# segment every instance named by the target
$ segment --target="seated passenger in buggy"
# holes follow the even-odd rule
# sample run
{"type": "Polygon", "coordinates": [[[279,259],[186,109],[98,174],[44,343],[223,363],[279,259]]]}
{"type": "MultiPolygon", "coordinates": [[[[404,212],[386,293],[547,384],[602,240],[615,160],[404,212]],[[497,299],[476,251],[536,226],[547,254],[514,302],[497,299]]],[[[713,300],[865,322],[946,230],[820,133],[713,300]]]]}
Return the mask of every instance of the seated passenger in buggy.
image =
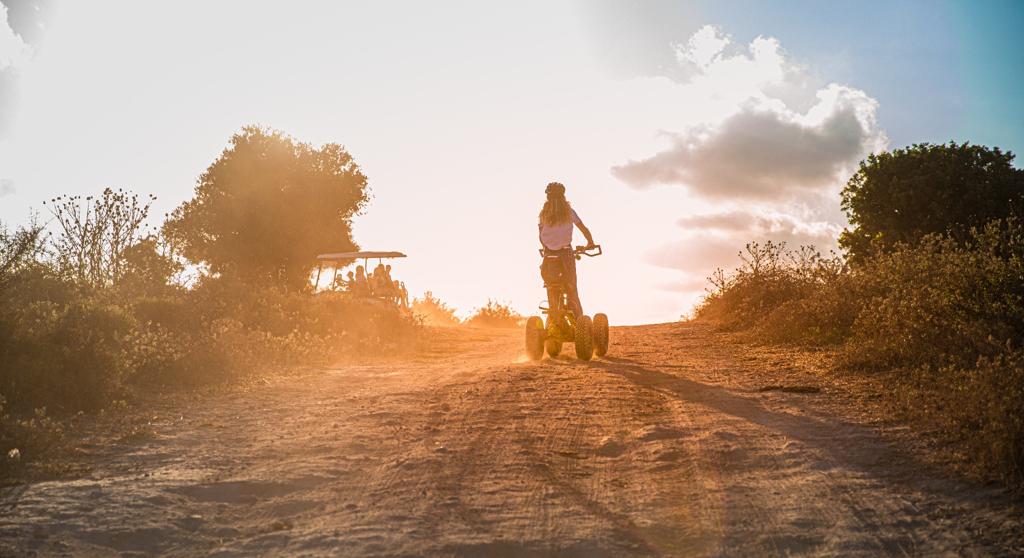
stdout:
{"type": "Polygon", "coordinates": [[[356,296],[370,296],[371,292],[369,281],[366,275],[365,268],[360,264],[356,269],[355,278],[351,290],[356,296]]]}

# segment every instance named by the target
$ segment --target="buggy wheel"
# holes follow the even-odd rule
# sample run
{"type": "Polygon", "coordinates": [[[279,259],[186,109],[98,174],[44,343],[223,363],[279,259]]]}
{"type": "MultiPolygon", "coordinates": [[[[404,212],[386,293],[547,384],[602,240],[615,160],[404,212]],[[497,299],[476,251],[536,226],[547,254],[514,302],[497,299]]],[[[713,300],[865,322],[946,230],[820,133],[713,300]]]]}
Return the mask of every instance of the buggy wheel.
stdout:
{"type": "Polygon", "coordinates": [[[539,360],[543,357],[545,345],[546,332],[543,321],[538,316],[532,316],[527,320],[525,330],[525,346],[527,354],[530,359],[535,361],[539,360]]]}
{"type": "Polygon", "coordinates": [[[607,315],[603,313],[597,313],[593,319],[593,330],[594,350],[595,356],[602,357],[607,354],[609,343],[609,323],[607,315]]]}
{"type": "Polygon", "coordinates": [[[594,348],[593,343],[593,325],[590,317],[584,315],[577,321],[575,331],[575,347],[577,358],[586,361],[591,360],[594,348]]]}
{"type": "Polygon", "coordinates": [[[549,337],[545,342],[545,349],[548,355],[553,358],[558,356],[561,353],[563,342],[553,337],[549,337]]]}

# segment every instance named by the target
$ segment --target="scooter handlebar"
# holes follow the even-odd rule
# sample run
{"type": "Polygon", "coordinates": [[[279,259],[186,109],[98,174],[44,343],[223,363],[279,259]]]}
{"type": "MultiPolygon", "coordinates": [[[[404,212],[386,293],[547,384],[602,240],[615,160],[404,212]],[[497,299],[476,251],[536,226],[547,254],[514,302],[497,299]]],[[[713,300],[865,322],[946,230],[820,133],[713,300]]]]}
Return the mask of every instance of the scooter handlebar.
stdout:
{"type": "MultiPolygon", "coordinates": [[[[589,257],[593,257],[602,255],[602,249],[600,245],[595,245],[589,249],[585,246],[578,246],[573,250],[573,254],[578,260],[582,254],[589,257]]],[[[538,251],[543,258],[549,254],[542,248],[538,251]]]]}

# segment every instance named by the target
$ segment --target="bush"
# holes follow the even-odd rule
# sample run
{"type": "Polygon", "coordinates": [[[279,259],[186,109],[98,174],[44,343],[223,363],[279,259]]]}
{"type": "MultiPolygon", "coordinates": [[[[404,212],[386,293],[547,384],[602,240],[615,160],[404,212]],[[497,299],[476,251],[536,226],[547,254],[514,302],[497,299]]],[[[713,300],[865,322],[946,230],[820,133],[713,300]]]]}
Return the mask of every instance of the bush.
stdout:
{"type": "MultiPolygon", "coordinates": [[[[395,305],[372,299],[356,299],[340,293],[313,294],[237,283],[220,278],[205,277],[192,291],[165,283],[167,266],[147,277],[160,279],[100,284],[76,281],[76,276],[58,272],[49,261],[23,258],[16,266],[11,266],[0,289],[0,437],[0,475],[15,474],[53,448],[63,421],[79,412],[96,412],[119,400],[130,400],[135,389],[177,389],[232,380],[271,369],[324,363],[345,353],[391,352],[413,344],[409,342],[416,334],[416,324],[395,305]],[[4,457],[15,449],[18,459],[4,457]]],[[[21,237],[7,234],[5,242],[21,242],[21,237]]],[[[152,244],[144,249],[152,254],[152,244]]]]}
{"type": "Polygon", "coordinates": [[[767,341],[818,346],[840,344],[848,338],[853,324],[861,310],[865,294],[853,276],[848,274],[842,274],[822,282],[806,295],[783,302],[756,323],[755,330],[758,336],[767,341]]]}
{"type": "Polygon", "coordinates": [[[144,299],[135,305],[135,314],[141,323],[130,340],[135,381],[162,385],[189,384],[223,380],[272,368],[298,364],[322,364],[347,352],[366,353],[398,350],[416,335],[415,324],[395,306],[375,299],[360,299],[330,292],[313,295],[267,288],[241,288],[227,280],[208,280],[202,287],[175,299],[144,299]]]}
{"type": "Polygon", "coordinates": [[[951,395],[944,398],[947,403],[936,415],[947,416],[947,429],[968,446],[972,455],[976,456],[983,470],[997,472],[1004,480],[1018,484],[1024,483],[1024,350],[1011,350],[994,357],[982,357],[972,367],[941,369],[934,379],[951,395]]]}
{"type": "Polygon", "coordinates": [[[93,287],[112,286],[128,276],[130,264],[133,260],[129,255],[132,250],[138,251],[145,234],[147,220],[154,196],[143,202],[134,194],[120,189],[115,191],[107,187],[99,197],[61,196],[50,200],[48,206],[57,228],[57,234],[52,240],[50,254],[53,266],[64,276],[70,277],[78,284],[93,287]]]}
{"type": "Polygon", "coordinates": [[[992,222],[981,230],[973,230],[968,241],[962,243],[940,236],[928,236],[917,246],[902,245],[894,254],[877,254],[856,277],[873,296],[865,300],[851,331],[850,358],[853,363],[881,367],[913,367],[972,366],[979,357],[995,357],[1004,353],[1007,346],[1021,347],[1024,342],[1024,247],[1024,229],[1018,219],[992,222]]]}
{"type": "Polygon", "coordinates": [[[844,365],[869,370],[896,369],[905,411],[944,424],[946,433],[969,447],[977,463],[985,470],[1017,483],[1024,481],[1024,263],[1024,227],[1019,219],[1007,218],[970,231],[964,240],[938,235],[925,236],[918,244],[898,244],[889,252],[876,252],[852,270],[835,257],[823,258],[809,250],[791,254],[778,245],[748,245],[741,267],[728,276],[720,271],[712,279],[715,288],[697,309],[697,319],[713,320],[726,328],[745,330],[765,340],[811,344],[839,344],[844,365]]]}
{"type": "Polygon", "coordinates": [[[0,394],[0,458],[0,485],[4,485],[7,479],[23,471],[26,464],[34,462],[52,453],[55,449],[59,448],[65,437],[65,427],[63,423],[48,416],[45,408],[39,408],[26,417],[14,418],[9,415],[4,397],[0,394]]]}
{"type": "Polygon", "coordinates": [[[34,223],[27,228],[21,228],[12,233],[0,222],[0,289],[4,289],[15,275],[33,262],[40,252],[43,237],[42,228],[34,223]]]}
{"type": "Polygon", "coordinates": [[[423,298],[417,298],[413,300],[411,307],[413,315],[427,325],[449,327],[460,325],[462,323],[455,314],[456,310],[450,307],[439,299],[434,296],[432,292],[428,291],[424,293],[423,298]]]}
{"type": "Polygon", "coordinates": [[[729,275],[718,269],[710,279],[714,288],[696,309],[696,316],[700,319],[715,321],[727,329],[744,329],[754,327],[773,319],[780,329],[799,338],[800,325],[819,321],[837,310],[826,305],[819,308],[801,308],[794,302],[807,299],[824,287],[832,285],[839,281],[846,270],[842,260],[836,256],[825,257],[807,245],[796,251],[786,251],[784,242],[779,244],[769,241],[764,244],[756,243],[747,244],[744,251],[739,254],[741,265],[729,275]]]}
{"type": "Polygon", "coordinates": [[[122,338],[131,329],[131,321],[122,308],[104,303],[92,297],[72,302],[36,301],[4,309],[2,338],[0,342],[0,361],[5,363],[5,371],[0,377],[0,390],[14,409],[25,411],[44,406],[60,412],[100,409],[106,401],[115,398],[127,370],[120,356],[122,338]]]}
{"type": "Polygon", "coordinates": [[[486,305],[476,310],[466,321],[466,325],[477,327],[502,328],[512,328],[521,326],[524,318],[509,306],[489,299],[486,305]]]}

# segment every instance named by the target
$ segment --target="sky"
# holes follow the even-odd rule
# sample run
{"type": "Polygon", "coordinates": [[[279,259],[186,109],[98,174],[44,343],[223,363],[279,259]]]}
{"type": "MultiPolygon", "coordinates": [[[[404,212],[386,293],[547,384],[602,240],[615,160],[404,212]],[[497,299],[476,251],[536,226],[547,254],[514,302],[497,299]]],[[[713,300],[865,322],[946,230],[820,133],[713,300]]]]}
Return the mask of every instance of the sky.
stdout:
{"type": "Polygon", "coordinates": [[[967,141],[1022,152],[1024,146],[1024,51],[1018,30],[1024,28],[1024,1],[764,2],[571,1],[463,2],[261,2],[52,2],[0,0],[0,221],[16,226],[56,194],[95,194],[110,185],[157,196],[155,219],[191,197],[198,177],[244,125],[263,124],[315,145],[344,144],[369,178],[373,199],[354,225],[355,240],[366,250],[402,250],[410,257],[393,265],[414,296],[429,290],[464,314],[494,298],[529,315],[544,296],[538,269],[536,222],[547,182],[558,180],[606,254],[579,263],[580,294],[586,313],[605,311],[618,324],[664,322],[688,314],[707,286],[706,278],[717,266],[732,267],[745,242],[771,240],[830,249],[845,223],[837,193],[867,153],[923,142],[967,141]]]}

